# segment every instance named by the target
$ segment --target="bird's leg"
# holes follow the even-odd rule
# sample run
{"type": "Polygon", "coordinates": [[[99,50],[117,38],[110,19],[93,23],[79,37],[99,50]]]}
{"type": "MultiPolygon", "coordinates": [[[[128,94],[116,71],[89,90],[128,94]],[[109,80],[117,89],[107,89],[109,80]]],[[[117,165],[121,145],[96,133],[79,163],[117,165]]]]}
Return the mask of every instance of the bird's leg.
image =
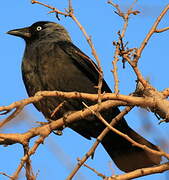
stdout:
{"type": "MultiPolygon", "coordinates": [[[[59,127],[61,128],[51,131],[56,135],[61,136],[63,133],[62,132],[64,128],[65,127],[59,127]]],[[[49,123],[55,120],[45,117],[47,118],[46,119],[48,122],[45,123],[49,123]]]]}
{"type": "MultiPolygon", "coordinates": [[[[64,125],[60,128],[56,130],[53,131],[54,134],[61,136],[63,133],[63,129],[67,127],[68,127],[68,122],[66,121],[68,116],[75,111],[69,111],[65,113],[64,113],[63,117],[64,125]]],[[[50,121],[54,121],[53,120],[48,118],[47,120],[50,122],[50,121]]]]}

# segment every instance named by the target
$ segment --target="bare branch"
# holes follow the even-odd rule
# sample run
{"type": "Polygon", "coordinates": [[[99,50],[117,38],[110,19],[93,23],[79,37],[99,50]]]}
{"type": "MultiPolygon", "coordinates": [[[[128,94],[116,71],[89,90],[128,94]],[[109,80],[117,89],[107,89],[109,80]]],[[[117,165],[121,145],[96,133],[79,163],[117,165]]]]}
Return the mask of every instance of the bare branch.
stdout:
{"type": "MultiPolygon", "coordinates": [[[[136,14],[134,15],[138,14],[138,11],[134,11],[132,10],[134,6],[134,4],[138,1],[136,0],[135,0],[128,10],[127,13],[123,13],[118,5],[114,3],[110,0],[107,2],[112,5],[112,6],[116,8],[117,12],[116,12],[119,16],[123,18],[124,22],[123,29],[122,27],[122,31],[121,34],[119,30],[118,34],[119,36],[118,41],[119,42],[115,42],[112,44],[116,46],[116,47],[114,55],[114,60],[112,62],[113,66],[113,70],[112,70],[115,82],[114,89],[114,91],[117,95],[119,92],[119,83],[117,69],[117,63],[119,59],[118,56],[121,56],[121,52],[124,51],[125,51],[123,44],[123,39],[125,35],[128,25],[129,18],[131,14],[136,14]],[[122,47],[120,50],[120,46],[122,47]]],[[[123,63],[123,68],[125,68],[125,62],[124,57],[122,61],[123,63]]]]}
{"type": "Polygon", "coordinates": [[[128,180],[136,178],[141,177],[148,175],[157,173],[161,173],[165,171],[169,170],[169,163],[163,163],[165,164],[158,165],[154,167],[146,168],[144,168],[133,171],[132,172],[120,175],[116,175],[108,178],[105,178],[105,180],[128,180]]]}
{"type": "MultiPolygon", "coordinates": [[[[21,106],[17,107],[13,113],[1,122],[0,123],[0,129],[2,127],[15,117],[23,110],[24,106],[21,106]]],[[[8,112],[10,112],[10,110],[5,111],[8,112]]]]}
{"type": "Polygon", "coordinates": [[[155,32],[158,33],[159,33],[169,30],[169,27],[167,27],[160,29],[156,29],[155,32]]]}
{"type": "Polygon", "coordinates": [[[137,57],[135,61],[135,63],[137,63],[140,57],[143,50],[147,44],[152,35],[153,35],[157,30],[158,32],[157,27],[159,24],[164,15],[166,14],[169,9],[169,4],[168,4],[157,18],[155,22],[150,30],[141,44],[141,45],[137,52],[137,57]]]}
{"type": "Polygon", "coordinates": [[[162,151],[157,151],[150,148],[145,145],[140,144],[135,141],[129,137],[129,136],[125,134],[113,127],[108,123],[107,122],[101,115],[100,113],[94,113],[93,110],[92,111],[105,125],[111,130],[117,134],[121,136],[130,142],[131,142],[132,145],[135,146],[139,147],[149,152],[157,155],[167,157],[165,158],[169,159],[169,154],[168,154],[161,150],[162,151]]]}
{"type": "MultiPolygon", "coordinates": [[[[95,169],[86,164],[84,164],[82,165],[86,167],[95,173],[97,174],[97,176],[104,178],[105,178],[107,177],[103,174],[99,172],[95,169]]],[[[76,160],[81,161],[79,159],[76,160]]]]}
{"type": "Polygon", "coordinates": [[[14,180],[15,179],[11,179],[13,178],[7,174],[3,172],[0,172],[0,174],[5,176],[9,178],[10,180],[14,180]]]}
{"type": "MultiPolygon", "coordinates": [[[[109,93],[105,93],[100,96],[102,96],[102,100],[106,100],[111,99],[115,100],[113,105],[116,106],[120,105],[125,106],[125,105],[138,106],[145,108],[148,108],[152,110],[152,112],[158,113],[160,117],[166,119],[164,120],[169,121],[169,101],[165,99],[164,95],[153,88],[151,88],[144,92],[147,94],[143,95],[146,97],[138,97],[122,95],[118,94],[109,93]]],[[[14,108],[24,107],[28,104],[37,102],[47,97],[53,97],[55,96],[67,98],[88,99],[93,101],[97,101],[98,99],[98,95],[96,94],[92,94],[75,92],[71,92],[51,91],[41,91],[37,93],[36,92],[35,96],[19,101],[13,103],[8,106],[1,106],[0,108],[0,112],[7,111],[8,111],[14,108]]],[[[138,70],[136,67],[136,71],[138,70]]],[[[102,110],[102,109],[103,108],[99,109],[102,110]]]]}
{"type": "MultiPolygon", "coordinates": [[[[92,156],[97,147],[102,140],[109,131],[110,130],[107,126],[97,138],[95,142],[89,150],[84,156],[78,163],[71,173],[69,175],[66,180],[71,180],[80,168],[85,162],[88,158],[92,156]]],[[[131,111],[132,107],[127,107],[121,112],[111,121],[110,125],[113,126],[118,123],[119,120],[130,111],[131,111]]],[[[88,109],[91,113],[91,106],[90,109],[88,109]]]]}
{"type": "MultiPolygon", "coordinates": [[[[119,59],[118,60],[118,55],[117,57],[115,54],[114,59],[112,62],[113,66],[113,70],[112,70],[114,78],[114,92],[117,96],[119,93],[119,82],[117,70],[118,68],[117,67],[117,63],[119,59]]],[[[117,50],[118,52],[118,47],[117,50]]]]}
{"type": "Polygon", "coordinates": [[[34,4],[38,4],[46,7],[50,9],[51,9],[53,10],[48,13],[50,13],[57,12],[55,13],[59,14],[66,16],[69,16],[69,14],[59,11],[57,8],[51,6],[40,2],[35,0],[32,0],[31,3],[34,4]]]}
{"type": "Polygon", "coordinates": [[[29,161],[29,157],[35,153],[40,144],[42,144],[44,140],[46,137],[44,136],[43,136],[39,137],[39,138],[35,143],[33,147],[27,152],[21,160],[21,161],[18,167],[15,172],[12,176],[13,179],[17,179],[19,174],[23,167],[25,163],[29,161]]]}

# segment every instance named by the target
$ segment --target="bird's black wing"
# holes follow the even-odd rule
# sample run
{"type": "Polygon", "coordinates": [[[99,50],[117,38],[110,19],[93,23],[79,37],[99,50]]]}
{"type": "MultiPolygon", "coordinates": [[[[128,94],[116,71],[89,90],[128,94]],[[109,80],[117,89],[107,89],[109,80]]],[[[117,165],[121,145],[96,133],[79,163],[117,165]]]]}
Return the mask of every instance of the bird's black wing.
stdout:
{"type": "MultiPolygon", "coordinates": [[[[152,154],[140,148],[132,146],[132,144],[122,137],[118,135],[111,131],[110,131],[104,138],[101,143],[119,168],[124,171],[127,172],[143,167],[147,167],[161,163],[160,162],[160,157],[156,155],[152,155],[152,154]]],[[[70,56],[71,56],[74,63],[77,66],[82,70],[95,85],[97,85],[98,81],[98,71],[97,67],[89,57],[87,56],[82,52],[74,45],[70,42],[59,42],[60,48],[61,48],[70,56]]],[[[116,128],[130,137],[141,144],[147,145],[149,147],[153,149],[158,150],[158,148],[154,145],[142,137],[130,128],[127,124],[124,118],[123,117],[115,127],[116,128]]],[[[120,112],[118,108],[116,107],[115,107],[101,113],[104,118],[109,122],[112,119],[120,112]]],[[[96,125],[97,123],[96,121],[94,125],[93,123],[92,129],[94,129],[95,133],[96,134],[92,136],[96,138],[98,134],[102,128],[99,129],[96,125]]],[[[108,92],[112,92],[111,91],[104,80],[103,83],[102,91],[108,92]]],[[[90,124],[88,127],[92,126],[90,124]]]]}
{"type": "MultiPolygon", "coordinates": [[[[72,43],[67,41],[59,41],[61,42],[57,42],[57,46],[58,44],[62,50],[71,57],[73,62],[90,80],[96,86],[98,85],[99,73],[99,71],[97,65],[85,54],[77,47],[72,43]]],[[[102,91],[108,92],[112,92],[111,91],[104,79],[103,81],[102,90],[102,91]]]]}

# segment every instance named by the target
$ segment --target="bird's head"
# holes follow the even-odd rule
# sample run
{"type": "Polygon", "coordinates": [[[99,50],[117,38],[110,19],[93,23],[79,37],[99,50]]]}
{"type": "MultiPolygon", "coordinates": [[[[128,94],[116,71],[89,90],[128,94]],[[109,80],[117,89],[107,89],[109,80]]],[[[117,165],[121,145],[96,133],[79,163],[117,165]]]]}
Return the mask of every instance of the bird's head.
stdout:
{"type": "Polygon", "coordinates": [[[22,38],[27,42],[32,42],[38,40],[48,40],[50,39],[56,41],[71,41],[71,39],[68,33],[64,27],[56,23],[47,21],[41,21],[37,22],[28,27],[17,29],[11,30],[6,33],[12,35],[17,36],[22,38]]]}

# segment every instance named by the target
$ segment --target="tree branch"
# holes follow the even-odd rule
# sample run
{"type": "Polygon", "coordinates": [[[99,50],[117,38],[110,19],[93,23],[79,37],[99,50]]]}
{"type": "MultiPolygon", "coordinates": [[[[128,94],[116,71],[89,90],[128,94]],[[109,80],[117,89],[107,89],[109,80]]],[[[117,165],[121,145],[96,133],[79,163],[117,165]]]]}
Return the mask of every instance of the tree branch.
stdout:
{"type": "Polygon", "coordinates": [[[115,175],[111,177],[106,178],[103,180],[130,180],[135,178],[142,177],[148,175],[157,173],[161,173],[165,171],[169,170],[169,163],[166,163],[152,167],[148,168],[144,168],[133,171],[125,174],[119,175],[115,175]]]}
{"type": "MultiPolygon", "coordinates": [[[[161,20],[167,12],[169,9],[169,4],[168,4],[157,18],[152,27],[141,44],[141,45],[137,52],[137,57],[135,61],[135,63],[137,63],[141,55],[143,50],[147,44],[152,35],[157,31],[158,33],[157,27],[159,24],[161,20]]],[[[169,28],[165,29],[165,30],[169,30],[167,29],[169,28]]]]}

